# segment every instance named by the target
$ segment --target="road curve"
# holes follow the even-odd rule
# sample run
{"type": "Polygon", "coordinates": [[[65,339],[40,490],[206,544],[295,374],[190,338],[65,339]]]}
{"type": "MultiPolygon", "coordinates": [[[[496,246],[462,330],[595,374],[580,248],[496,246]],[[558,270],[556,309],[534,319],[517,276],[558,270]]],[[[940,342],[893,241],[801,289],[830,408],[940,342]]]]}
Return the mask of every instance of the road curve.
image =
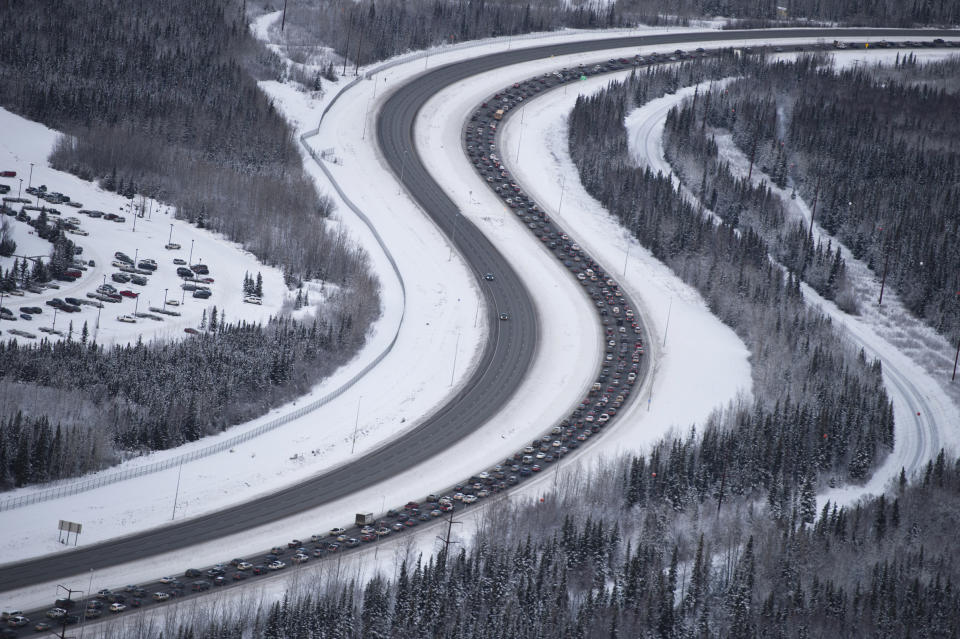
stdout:
{"type": "Polygon", "coordinates": [[[786,29],[773,31],[732,31],[650,35],[575,42],[508,51],[445,66],[419,76],[395,92],[385,104],[377,123],[378,138],[387,161],[406,186],[444,232],[451,236],[457,224],[454,242],[476,273],[494,269],[498,274],[497,286],[483,286],[489,309],[487,321],[492,324],[491,337],[473,375],[456,395],[428,420],[379,449],[370,452],[355,461],[257,499],[163,527],[69,551],[0,566],[0,593],[170,552],[257,527],[261,522],[285,518],[330,502],[386,480],[412,464],[433,457],[487,421],[510,398],[527,371],[536,348],[537,324],[532,300],[512,268],[481,233],[463,218],[457,222],[457,208],[424,168],[411,141],[415,117],[421,106],[443,87],[485,70],[551,56],[628,47],[741,39],[816,38],[950,37],[956,33],[944,30],[874,29],[786,29]],[[511,312],[511,322],[499,322],[494,319],[500,310],[511,312]]]}

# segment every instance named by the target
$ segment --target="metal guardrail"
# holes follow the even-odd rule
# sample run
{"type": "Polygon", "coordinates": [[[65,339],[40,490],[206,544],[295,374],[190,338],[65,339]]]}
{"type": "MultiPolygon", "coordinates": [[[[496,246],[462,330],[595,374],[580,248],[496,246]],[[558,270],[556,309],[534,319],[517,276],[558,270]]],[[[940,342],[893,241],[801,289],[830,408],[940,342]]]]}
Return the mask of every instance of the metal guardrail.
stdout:
{"type": "MultiPolygon", "coordinates": [[[[346,205],[366,224],[386,256],[400,284],[402,305],[401,312],[393,337],[387,346],[370,362],[338,388],[318,399],[289,413],[276,418],[256,428],[213,445],[165,460],[139,467],[68,483],[30,494],[8,499],[0,503],[1,512],[80,493],[125,480],[159,472],[227,450],[275,429],[312,412],[346,392],[383,360],[392,350],[396,342],[405,316],[406,300],[405,283],[394,258],[380,235],[368,217],[349,199],[316,152],[305,140],[318,134],[324,117],[339,97],[362,80],[364,76],[358,76],[339,91],[327,105],[316,128],[301,135],[300,142],[311,157],[315,160],[346,205]]],[[[393,66],[394,61],[383,66],[393,66]]]]}

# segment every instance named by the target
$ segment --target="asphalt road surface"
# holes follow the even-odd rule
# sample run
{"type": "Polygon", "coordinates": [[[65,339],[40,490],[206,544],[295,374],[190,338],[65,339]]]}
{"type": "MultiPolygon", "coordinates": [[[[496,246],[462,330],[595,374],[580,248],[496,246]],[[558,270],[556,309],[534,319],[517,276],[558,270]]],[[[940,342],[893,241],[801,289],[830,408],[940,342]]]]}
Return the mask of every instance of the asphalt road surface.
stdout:
{"type": "MultiPolygon", "coordinates": [[[[142,533],[0,567],[0,593],[132,561],[210,541],[314,508],[385,480],[416,463],[434,457],[490,419],[510,398],[527,372],[538,342],[537,320],[530,296],[509,264],[475,227],[462,218],[457,221],[457,208],[425,170],[411,141],[416,112],[432,95],[449,84],[498,67],[556,55],[649,45],[681,45],[702,41],[789,38],[862,40],[898,36],[917,38],[955,37],[958,33],[946,30],[862,29],[789,29],[773,31],[719,32],[650,35],[575,42],[504,52],[444,66],[415,78],[392,95],[384,105],[377,123],[377,135],[386,159],[411,194],[444,232],[452,236],[456,224],[455,244],[476,273],[496,272],[496,282],[484,282],[482,289],[487,297],[492,332],[476,371],[464,388],[430,419],[390,443],[346,465],[252,501],[142,533]],[[510,312],[510,322],[496,321],[496,313],[510,312]]],[[[465,463],[465,476],[473,469],[465,463]]]]}

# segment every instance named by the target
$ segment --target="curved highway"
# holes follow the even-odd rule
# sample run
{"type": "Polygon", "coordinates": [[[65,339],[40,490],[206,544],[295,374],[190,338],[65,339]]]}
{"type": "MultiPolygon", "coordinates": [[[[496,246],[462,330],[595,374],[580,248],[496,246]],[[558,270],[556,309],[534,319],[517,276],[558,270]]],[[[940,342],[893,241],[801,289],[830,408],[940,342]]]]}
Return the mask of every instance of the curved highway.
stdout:
{"type": "Polygon", "coordinates": [[[412,464],[435,456],[491,418],[512,395],[527,371],[537,346],[537,319],[530,295],[505,259],[476,228],[460,217],[454,204],[426,171],[414,147],[412,133],[416,115],[423,104],[439,90],[452,83],[498,67],[552,56],[619,48],[739,39],[818,38],[949,37],[957,33],[945,30],[869,29],[789,29],[773,31],[717,32],[651,35],[573,42],[504,52],[445,66],[419,76],[395,92],[384,105],[377,123],[377,136],[387,161],[411,194],[456,245],[476,273],[493,271],[498,277],[483,288],[489,308],[490,338],[475,372],[462,389],[431,418],[381,448],[374,450],[353,462],[255,500],[167,526],[65,552],[0,566],[0,592],[21,588],[169,552],[254,528],[266,521],[285,518],[322,505],[388,479],[412,464]],[[495,320],[499,312],[508,312],[512,318],[506,322],[495,320]]]}

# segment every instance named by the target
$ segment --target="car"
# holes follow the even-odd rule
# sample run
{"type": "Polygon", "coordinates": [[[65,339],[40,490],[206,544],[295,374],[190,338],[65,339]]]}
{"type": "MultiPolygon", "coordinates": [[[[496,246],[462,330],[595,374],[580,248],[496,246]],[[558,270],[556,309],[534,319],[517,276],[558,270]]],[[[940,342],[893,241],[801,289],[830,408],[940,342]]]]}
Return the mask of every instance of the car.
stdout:
{"type": "Polygon", "coordinates": [[[200,570],[194,568],[190,568],[185,571],[185,577],[190,578],[196,578],[201,576],[202,574],[200,570]]]}
{"type": "Polygon", "coordinates": [[[287,547],[289,549],[296,548],[302,546],[302,541],[298,539],[293,539],[292,541],[288,542],[287,547]]]}
{"type": "Polygon", "coordinates": [[[233,581],[237,581],[244,580],[248,578],[248,574],[245,572],[235,572],[232,576],[233,581]]]}
{"type": "Polygon", "coordinates": [[[191,265],[190,267],[192,271],[198,274],[205,275],[209,275],[209,269],[207,265],[198,263],[199,264],[191,265]]]}
{"type": "Polygon", "coordinates": [[[137,285],[144,286],[148,284],[148,279],[141,275],[131,275],[131,283],[137,285]]]}
{"type": "Polygon", "coordinates": [[[84,617],[87,619],[92,619],[99,618],[102,614],[102,610],[95,608],[87,608],[84,613],[84,617]]]}
{"type": "Polygon", "coordinates": [[[275,571],[283,569],[287,566],[283,561],[276,560],[267,565],[270,570],[275,571]]]}
{"type": "Polygon", "coordinates": [[[260,575],[264,574],[269,571],[267,565],[255,565],[251,572],[255,575],[260,575]]]}
{"type": "Polygon", "coordinates": [[[200,299],[207,299],[212,296],[212,292],[208,290],[199,290],[193,290],[192,297],[200,299]]]}
{"type": "Polygon", "coordinates": [[[301,564],[309,561],[309,555],[302,553],[298,553],[292,556],[291,561],[296,564],[301,564]]]}
{"type": "Polygon", "coordinates": [[[484,275],[484,279],[487,281],[493,281],[495,278],[494,274],[489,272],[484,275]]]}
{"type": "Polygon", "coordinates": [[[175,581],[176,581],[176,577],[168,576],[159,579],[159,583],[164,584],[169,584],[175,581]]]}
{"type": "Polygon", "coordinates": [[[249,562],[244,561],[240,561],[236,566],[237,570],[241,571],[245,571],[249,570],[253,568],[253,564],[249,562]]]}
{"type": "Polygon", "coordinates": [[[170,594],[166,592],[155,592],[152,596],[153,601],[162,602],[166,601],[170,599],[170,594]]]}
{"type": "Polygon", "coordinates": [[[9,626],[14,628],[21,627],[28,625],[30,622],[29,618],[21,614],[16,614],[18,615],[13,615],[6,621],[9,626]]]}
{"type": "Polygon", "coordinates": [[[201,592],[209,590],[211,586],[210,582],[202,580],[194,581],[191,585],[191,590],[194,592],[201,592]]]}
{"type": "Polygon", "coordinates": [[[121,322],[128,323],[136,323],[136,319],[130,315],[125,314],[117,316],[117,320],[121,322]]]}
{"type": "Polygon", "coordinates": [[[111,274],[111,278],[114,282],[121,283],[127,283],[131,281],[131,276],[125,273],[120,272],[111,274]]]}
{"type": "Polygon", "coordinates": [[[184,260],[181,258],[175,258],[171,261],[176,265],[185,265],[187,264],[186,260],[184,260]]]}
{"type": "Polygon", "coordinates": [[[116,614],[123,612],[128,607],[122,603],[114,603],[109,608],[110,612],[116,614]]]}
{"type": "Polygon", "coordinates": [[[51,619],[58,619],[64,617],[68,612],[64,609],[59,607],[55,607],[46,612],[46,616],[51,619]]]}
{"type": "Polygon", "coordinates": [[[245,296],[243,300],[244,303],[252,304],[257,305],[262,305],[262,298],[255,296],[245,296]]]}
{"type": "Polygon", "coordinates": [[[42,621],[35,624],[33,628],[35,632],[41,632],[53,630],[53,626],[50,622],[42,621]]]}
{"type": "Polygon", "coordinates": [[[329,534],[332,536],[338,536],[343,534],[347,531],[343,528],[337,527],[330,529],[329,534]]]}
{"type": "Polygon", "coordinates": [[[499,319],[502,321],[509,320],[509,314],[505,312],[501,312],[499,315],[499,319]]]}
{"type": "MultiPolygon", "coordinates": [[[[167,243],[164,248],[168,250],[177,250],[181,248],[181,244],[174,243],[170,242],[172,243],[167,243]]],[[[185,260],[184,263],[186,263],[185,260]]]]}
{"type": "Polygon", "coordinates": [[[176,269],[177,276],[185,278],[191,278],[195,275],[193,271],[189,268],[184,266],[181,266],[176,269]]]}

